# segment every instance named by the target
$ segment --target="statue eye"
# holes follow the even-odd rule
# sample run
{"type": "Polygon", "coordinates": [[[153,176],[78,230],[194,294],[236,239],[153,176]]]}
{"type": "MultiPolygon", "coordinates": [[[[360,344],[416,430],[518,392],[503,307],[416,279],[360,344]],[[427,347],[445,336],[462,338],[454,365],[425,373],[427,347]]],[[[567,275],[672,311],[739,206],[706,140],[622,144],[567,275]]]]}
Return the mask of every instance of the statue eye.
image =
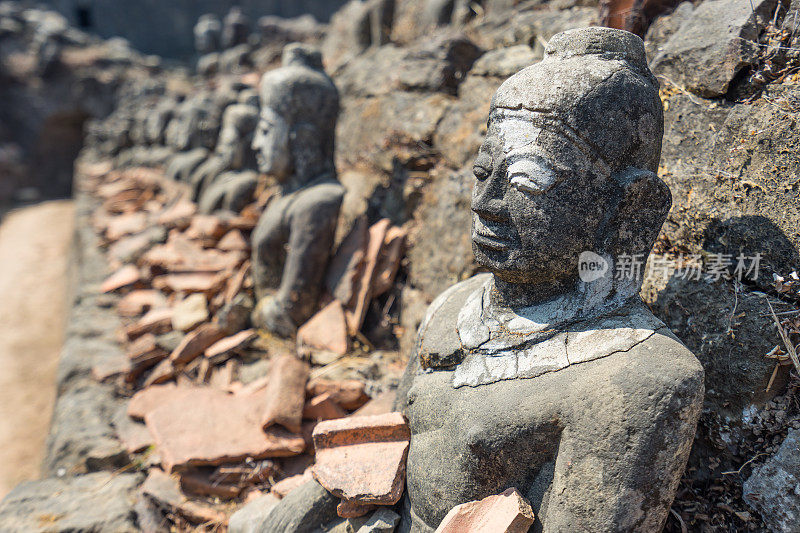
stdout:
{"type": "Polygon", "coordinates": [[[482,151],[477,157],[473,165],[473,173],[477,179],[482,180],[486,179],[492,172],[492,159],[490,155],[482,151]]]}
{"type": "Polygon", "coordinates": [[[511,186],[520,191],[528,194],[535,195],[541,194],[547,191],[555,184],[556,178],[555,173],[545,165],[539,162],[527,159],[523,159],[513,163],[509,167],[507,171],[508,176],[511,186]]]}

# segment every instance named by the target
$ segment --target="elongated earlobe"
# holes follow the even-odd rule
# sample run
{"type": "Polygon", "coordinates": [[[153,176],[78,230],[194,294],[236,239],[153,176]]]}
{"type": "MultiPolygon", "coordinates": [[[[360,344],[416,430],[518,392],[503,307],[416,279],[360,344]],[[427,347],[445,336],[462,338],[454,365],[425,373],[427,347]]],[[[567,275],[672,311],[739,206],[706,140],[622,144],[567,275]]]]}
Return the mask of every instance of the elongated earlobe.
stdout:
{"type": "Polygon", "coordinates": [[[602,229],[601,248],[615,257],[622,255],[641,255],[646,259],[663,225],[672,203],[671,193],[666,184],[652,171],[642,169],[628,168],[611,176],[613,191],[612,195],[616,197],[616,206],[605,221],[602,229]]]}

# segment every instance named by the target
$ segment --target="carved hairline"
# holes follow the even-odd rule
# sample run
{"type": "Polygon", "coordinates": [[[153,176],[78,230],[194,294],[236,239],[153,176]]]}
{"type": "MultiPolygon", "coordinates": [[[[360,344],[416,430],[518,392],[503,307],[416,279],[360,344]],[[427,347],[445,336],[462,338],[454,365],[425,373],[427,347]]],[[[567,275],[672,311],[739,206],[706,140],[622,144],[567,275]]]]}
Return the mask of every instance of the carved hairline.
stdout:
{"type": "Polygon", "coordinates": [[[568,124],[562,120],[550,110],[536,109],[531,109],[521,105],[514,107],[496,105],[492,104],[489,114],[489,122],[494,118],[494,112],[498,110],[517,111],[526,111],[529,113],[520,117],[525,119],[529,122],[545,129],[549,129],[565,136],[594,163],[601,165],[603,171],[607,172],[609,175],[613,174],[613,166],[602,156],[594,145],[568,124]]]}

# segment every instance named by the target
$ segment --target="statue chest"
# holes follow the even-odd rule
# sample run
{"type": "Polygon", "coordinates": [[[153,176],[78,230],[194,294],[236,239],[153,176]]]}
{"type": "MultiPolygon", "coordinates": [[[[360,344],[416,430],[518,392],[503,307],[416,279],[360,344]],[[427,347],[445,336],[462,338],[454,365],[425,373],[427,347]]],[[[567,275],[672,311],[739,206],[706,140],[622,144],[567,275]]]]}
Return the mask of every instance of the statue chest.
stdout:
{"type": "Polygon", "coordinates": [[[479,499],[501,492],[509,487],[516,487],[535,504],[540,501],[551,484],[554,465],[563,426],[561,414],[565,408],[546,377],[508,381],[474,387],[453,388],[451,371],[418,374],[409,392],[408,416],[412,434],[408,465],[408,487],[413,507],[427,524],[436,524],[449,509],[461,502],[479,499]]]}

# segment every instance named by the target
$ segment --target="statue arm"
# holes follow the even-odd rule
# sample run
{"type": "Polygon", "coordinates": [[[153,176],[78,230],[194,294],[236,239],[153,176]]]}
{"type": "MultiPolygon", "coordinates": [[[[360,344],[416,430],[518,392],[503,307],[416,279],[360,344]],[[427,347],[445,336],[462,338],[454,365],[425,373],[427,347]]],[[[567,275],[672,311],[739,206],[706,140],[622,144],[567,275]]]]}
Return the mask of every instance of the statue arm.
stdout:
{"type": "Polygon", "coordinates": [[[622,385],[622,390],[611,379],[605,394],[593,399],[582,399],[575,407],[576,416],[582,420],[565,428],[559,447],[551,489],[542,506],[544,532],[589,531],[596,532],[630,531],[657,532],[662,530],[679,481],[689,455],[702,403],[703,392],[702,371],[697,364],[694,372],[681,376],[671,375],[672,383],[657,379],[649,389],[622,385]]]}
{"type": "Polygon", "coordinates": [[[338,214],[342,199],[342,194],[329,194],[321,198],[317,195],[298,199],[289,210],[289,236],[286,252],[286,260],[280,285],[276,297],[296,325],[301,325],[315,312],[318,298],[333,246],[338,214]]]}

